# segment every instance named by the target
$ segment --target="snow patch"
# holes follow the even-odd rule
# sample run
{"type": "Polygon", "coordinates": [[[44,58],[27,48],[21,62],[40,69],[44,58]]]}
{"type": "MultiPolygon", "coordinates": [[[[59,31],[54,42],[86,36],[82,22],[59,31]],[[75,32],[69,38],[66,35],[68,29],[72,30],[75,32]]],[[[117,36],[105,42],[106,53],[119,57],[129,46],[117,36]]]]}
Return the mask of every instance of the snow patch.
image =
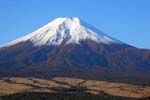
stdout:
{"type": "Polygon", "coordinates": [[[23,37],[13,41],[5,45],[5,46],[9,46],[14,45],[21,42],[30,41],[36,46],[47,45],[59,45],[65,40],[66,40],[66,44],[72,43],[79,44],[81,40],[85,40],[87,39],[92,40],[98,43],[110,44],[115,43],[121,44],[122,42],[119,41],[110,37],[102,32],[98,30],[92,26],[83,21],[76,17],[74,18],[57,18],[51,22],[39,29],[23,37]]]}

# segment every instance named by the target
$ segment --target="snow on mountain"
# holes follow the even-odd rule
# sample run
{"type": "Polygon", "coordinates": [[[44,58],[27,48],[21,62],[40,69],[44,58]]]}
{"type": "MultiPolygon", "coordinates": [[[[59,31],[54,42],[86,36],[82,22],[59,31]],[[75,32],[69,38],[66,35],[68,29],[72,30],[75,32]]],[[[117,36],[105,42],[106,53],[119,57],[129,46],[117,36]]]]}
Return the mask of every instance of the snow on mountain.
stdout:
{"type": "Polygon", "coordinates": [[[59,45],[65,40],[67,45],[68,44],[73,43],[78,44],[81,42],[79,41],[90,39],[88,40],[92,40],[98,43],[103,43],[108,44],[117,43],[121,44],[122,42],[119,41],[112,38],[108,36],[102,32],[98,30],[92,26],[83,21],[78,18],[74,17],[76,18],[57,18],[51,22],[39,29],[23,37],[13,41],[5,45],[5,46],[9,46],[14,45],[21,42],[30,41],[36,46],[47,45],[59,45]]]}

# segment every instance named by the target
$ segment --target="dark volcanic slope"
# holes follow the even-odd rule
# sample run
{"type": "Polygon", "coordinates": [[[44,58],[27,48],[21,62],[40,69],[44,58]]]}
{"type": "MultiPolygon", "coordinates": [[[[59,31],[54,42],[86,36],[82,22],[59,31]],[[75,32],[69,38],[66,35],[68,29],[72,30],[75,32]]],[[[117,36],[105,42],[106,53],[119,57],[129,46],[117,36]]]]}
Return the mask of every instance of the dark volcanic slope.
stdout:
{"type": "Polygon", "coordinates": [[[26,76],[47,77],[62,76],[75,77],[91,79],[100,79],[113,81],[134,82],[145,83],[150,84],[149,79],[150,81],[150,51],[148,50],[137,49],[137,48],[130,46],[123,44],[125,45],[114,44],[108,45],[96,43],[92,41],[86,40],[88,41],[81,41],[80,44],[72,44],[66,45],[62,44],[59,46],[33,46],[32,43],[28,42],[23,42],[9,47],[1,48],[0,51],[0,76],[26,76]]]}

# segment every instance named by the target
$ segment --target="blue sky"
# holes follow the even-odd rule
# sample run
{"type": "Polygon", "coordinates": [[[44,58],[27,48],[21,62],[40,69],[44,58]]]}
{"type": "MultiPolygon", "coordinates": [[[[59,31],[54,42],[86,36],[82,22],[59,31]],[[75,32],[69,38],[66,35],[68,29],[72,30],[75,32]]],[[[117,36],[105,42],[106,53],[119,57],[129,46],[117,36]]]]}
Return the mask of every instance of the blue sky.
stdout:
{"type": "Polygon", "coordinates": [[[0,3],[0,45],[2,45],[13,40],[23,36],[39,28],[55,18],[60,17],[78,17],[90,24],[94,26],[100,30],[113,37],[129,44],[140,48],[150,48],[150,0],[1,0],[0,3]]]}

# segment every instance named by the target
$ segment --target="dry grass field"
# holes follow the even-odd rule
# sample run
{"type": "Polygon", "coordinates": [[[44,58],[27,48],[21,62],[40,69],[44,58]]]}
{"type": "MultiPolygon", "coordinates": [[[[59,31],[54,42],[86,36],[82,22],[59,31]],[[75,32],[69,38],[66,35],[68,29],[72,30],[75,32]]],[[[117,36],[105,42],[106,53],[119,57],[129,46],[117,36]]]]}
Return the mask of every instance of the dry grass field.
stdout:
{"type": "MultiPolygon", "coordinates": [[[[85,92],[89,92],[93,94],[107,93],[108,94],[115,96],[127,97],[138,98],[150,97],[150,86],[140,86],[128,84],[120,83],[115,83],[103,81],[86,80],[74,78],[61,77],[57,77],[47,80],[48,79],[44,79],[29,77],[3,77],[5,78],[0,78],[0,94],[1,96],[24,92],[54,92],[58,91],[62,89],[69,89],[72,87],[83,87],[85,88],[85,92]]],[[[73,91],[72,89],[71,93],[73,91]]]]}

